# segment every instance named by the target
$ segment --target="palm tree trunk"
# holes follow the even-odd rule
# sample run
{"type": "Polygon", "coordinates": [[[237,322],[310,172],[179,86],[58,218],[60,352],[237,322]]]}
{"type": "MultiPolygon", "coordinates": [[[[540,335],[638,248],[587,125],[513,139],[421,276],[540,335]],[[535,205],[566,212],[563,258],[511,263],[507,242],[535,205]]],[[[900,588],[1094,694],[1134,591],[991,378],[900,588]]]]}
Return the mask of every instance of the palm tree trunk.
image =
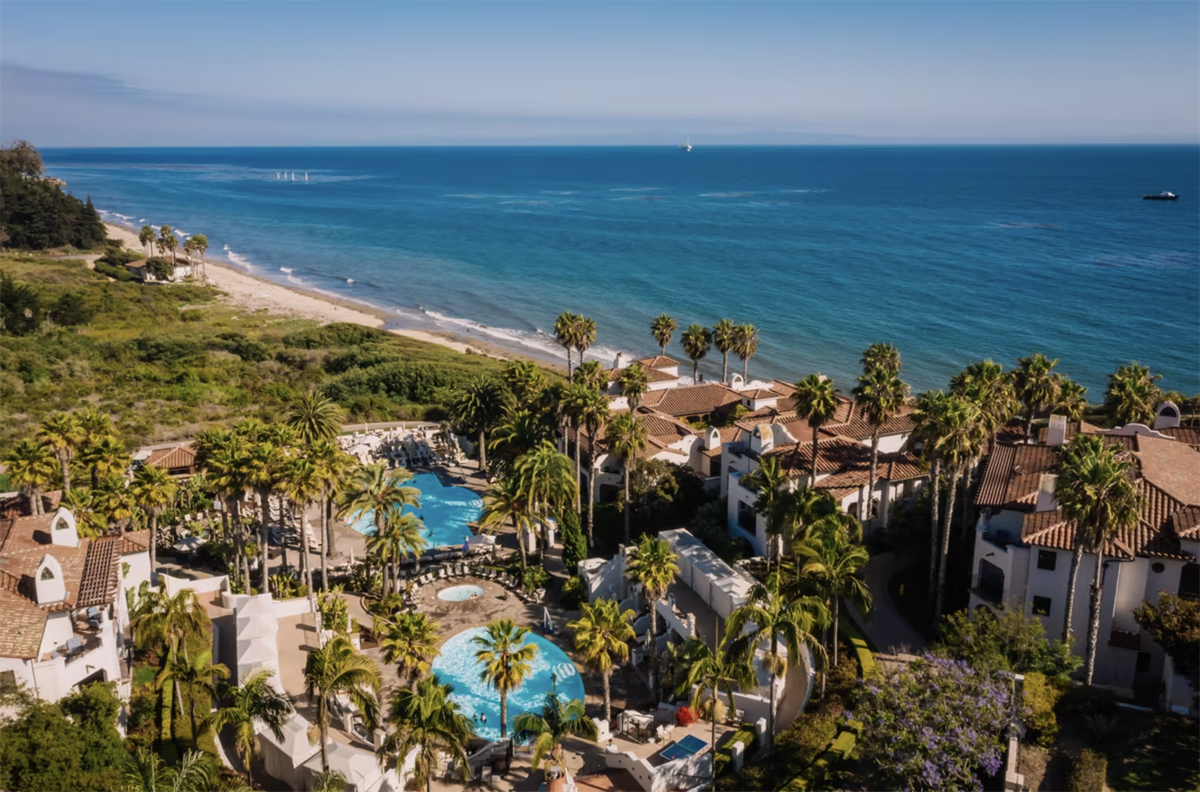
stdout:
{"type": "Polygon", "coordinates": [[[624,466],[624,541],[627,546],[631,541],[630,534],[630,475],[629,464],[628,460],[624,466]]]}
{"type": "Polygon", "coordinates": [[[594,519],[594,504],[596,493],[596,481],[597,469],[595,465],[594,454],[594,441],[591,445],[590,456],[589,494],[588,505],[587,533],[589,549],[595,546],[593,525],[594,519]]]}
{"type": "Polygon", "coordinates": [[[749,358],[742,358],[743,364],[743,380],[745,381],[748,377],[748,362],[749,358]]]}
{"type": "Polygon", "coordinates": [[[150,533],[149,544],[150,576],[150,581],[153,586],[155,581],[157,532],[157,509],[151,509],[148,514],[148,524],[150,533]]]}
{"type": "Polygon", "coordinates": [[[321,759],[323,772],[327,773],[329,769],[326,744],[328,731],[328,724],[327,703],[325,700],[325,692],[321,689],[318,701],[318,718],[321,746],[321,759]]]}
{"type": "Polygon", "coordinates": [[[485,432],[480,428],[479,435],[479,464],[480,472],[486,476],[487,468],[485,438],[485,432]]]}
{"type": "Polygon", "coordinates": [[[977,461],[973,460],[965,471],[962,495],[961,510],[962,533],[964,538],[964,546],[969,547],[970,541],[973,537],[972,527],[969,521],[970,491],[974,468],[977,461]]]}
{"type": "Polygon", "coordinates": [[[514,516],[513,520],[521,561],[522,575],[527,570],[527,561],[525,544],[520,525],[514,516]]]}
{"type": "Polygon", "coordinates": [[[332,489],[327,489],[325,501],[325,522],[329,552],[331,557],[337,553],[336,532],[333,527],[334,523],[333,518],[333,506],[334,494],[332,489]]]}
{"type": "Polygon", "coordinates": [[[944,526],[942,536],[942,552],[939,564],[939,576],[936,595],[933,623],[935,627],[941,616],[944,596],[948,553],[949,552],[953,510],[959,475],[959,471],[956,467],[951,473],[951,478],[946,511],[944,517],[944,526]]]}
{"type": "Polygon", "coordinates": [[[610,683],[611,669],[602,672],[604,697],[605,715],[606,723],[611,725],[611,690],[610,683]]]}
{"type": "Polygon", "coordinates": [[[321,557],[322,591],[327,591],[329,587],[328,567],[329,551],[328,545],[331,533],[330,528],[330,518],[328,504],[328,499],[322,497],[321,506],[321,557]]]}
{"type": "Polygon", "coordinates": [[[769,722],[768,729],[769,733],[768,748],[768,756],[773,755],[775,744],[775,700],[776,696],[775,687],[775,674],[779,666],[779,662],[776,635],[770,637],[771,644],[772,666],[768,681],[769,687],[769,722]]]}
{"type": "Polygon", "coordinates": [[[728,352],[723,352],[722,355],[723,359],[722,370],[722,382],[727,384],[728,380],[727,370],[728,358],[728,352]]]}
{"type": "Polygon", "coordinates": [[[1025,439],[1027,443],[1031,440],[1031,429],[1033,417],[1033,410],[1031,406],[1026,412],[1024,423],[1024,431],[1025,439]]]}
{"type": "Polygon", "coordinates": [[[869,473],[868,490],[864,499],[861,505],[863,515],[861,520],[865,523],[869,519],[873,519],[871,512],[874,498],[876,482],[878,455],[879,430],[877,426],[872,434],[871,459],[869,473]]]}
{"type": "Polygon", "coordinates": [[[833,628],[832,632],[833,636],[833,665],[836,667],[838,663],[838,637],[840,598],[835,594],[833,597],[833,608],[834,616],[832,624],[833,628]]]}
{"type": "Polygon", "coordinates": [[[269,521],[270,511],[269,492],[264,488],[259,491],[261,517],[260,524],[260,541],[261,545],[260,560],[261,567],[260,574],[260,592],[267,592],[269,588],[268,552],[269,544],[269,521]]]}
{"type": "Polygon", "coordinates": [[[581,457],[580,434],[580,427],[578,422],[575,427],[575,451],[574,458],[576,479],[575,508],[576,514],[580,510],[581,502],[581,457]]]}
{"type": "Polygon", "coordinates": [[[814,423],[812,432],[813,436],[812,459],[809,487],[814,487],[817,475],[817,469],[819,445],[819,425],[814,423]]]}
{"type": "Polygon", "coordinates": [[[69,461],[65,457],[60,459],[64,494],[69,493],[70,491],[70,484],[69,461]]]}
{"type": "Polygon", "coordinates": [[[1069,574],[1067,599],[1064,617],[1063,634],[1062,640],[1066,642],[1070,640],[1072,635],[1072,622],[1078,574],[1084,551],[1082,533],[1077,527],[1075,539],[1075,548],[1073,552],[1069,574]]]}
{"type": "Polygon", "coordinates": [[[930,540],[929,579],[927,597],[931,597],[935,591],[938,565],[939,511],[941,463],[940,458],[935,457],[932,464],[930,488],[930,503],[931,511],[930,540]]]}
{"type": "Polygon", "coordinates": [[[508,702],[506,690],[500,690],[500,736],[502,741],[506,737],[507,731],[507,708],[508,702]]]}
{"type": "Polygon", "coordinates": [[[1097,563],[1092,587],[1090,609],[1091,616],[1089,628],[1087,646],[1085,683],[1089,686],[1093,684],[1093,679],[1100,627],[1103,566],[1103,552],[1102,547],[1097,550],[1097,563]]]}
{"type": "Polygon", "coordinates": [[[652,698],[656,698],[655,675],[654,666],[657,655],[656,648],[657,612],[656,606],[658,598],[656,595],[650,602],[650,629],[648,645],[648,649],[650,661],[648,668],[649,686],[652,698]]]}
{"type": "MultiPolygon", "coordinates": [[[[825,692],[828,662],[823,662],[821,670],[821,683],[820,700],[823,701],[825,697],[825,692]]],[[[823,627],[822,630],[821,644],[824,648],[828,643],[828,627],[823,627]]],[[[835,634],[835,642],[836,640],[836,632],[835,634]]]]}
{"type": "Polygon", "coordinates": [[[698,384],[698,359],[693,358],[693,384],[698,384]]]}

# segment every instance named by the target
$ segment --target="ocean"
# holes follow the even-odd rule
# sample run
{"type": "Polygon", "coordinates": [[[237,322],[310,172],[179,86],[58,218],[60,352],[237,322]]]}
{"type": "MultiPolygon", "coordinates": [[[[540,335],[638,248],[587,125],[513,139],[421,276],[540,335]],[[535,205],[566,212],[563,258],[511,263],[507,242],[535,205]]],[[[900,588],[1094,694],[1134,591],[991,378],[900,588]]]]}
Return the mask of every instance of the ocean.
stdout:
{"type": "MultiPolygon", "coordinates": [[[[264,277],[395,311],[395,325],[464,332],[545,357],[563,355],[548,334],[563,309],[591,316],[598,326],[595,356],[609,364],[618,350],[640,356],[657,352],[648,325],[661,312],[674,316],[681,327],[726,318],[758,326],[762,341],[749,373],[792,381],[814,371],[830,375],[845,393],[852,387],[861,351],[872,342],[894,342],[904,357],[903,375],[915,391],[946,386],[950,376],[972,361],[990,357],[1011,368],[1017,358],[1038,351],[1061,360],[1060,370],[1090,388],[1089,400],[1100,401],[1108,372],[1134,359],[1163,374],[1162,387],[1200,392],[1200,149],[1194,146],[698,147],[689,153],[673,147],[55,149],[43,151],[49,174],[65,179],[75,196],[89,195],[107,218],[133,225],[166,223],[183,233],[205,233],[211,255],[264,277]],[[1167,190],[1180,194],[1176,202],[1143,201],[1140,196],[1167,190]]],[[[705,377],[720,377],[720,356],[713,350],[701,365],[705,377]]],[[[669,353],[686,363],[677,334],[669,353]]]]}

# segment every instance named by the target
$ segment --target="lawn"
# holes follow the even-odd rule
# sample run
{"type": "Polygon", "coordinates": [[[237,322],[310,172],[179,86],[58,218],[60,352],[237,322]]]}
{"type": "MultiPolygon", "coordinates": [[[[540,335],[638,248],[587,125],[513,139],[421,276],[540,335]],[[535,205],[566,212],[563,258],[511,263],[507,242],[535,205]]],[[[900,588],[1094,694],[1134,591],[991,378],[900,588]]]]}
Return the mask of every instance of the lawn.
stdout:
{"type": "Polygon", "coordinates": [[[1121,730],[1126,739],[1118,750],[1108,752],[1109,758],[1108,786],[1115,791],[1152,790],[1159,791],[1200,789],[1200,738],[1195,722],[1179,715],[1140,714],[1121,730]]]}

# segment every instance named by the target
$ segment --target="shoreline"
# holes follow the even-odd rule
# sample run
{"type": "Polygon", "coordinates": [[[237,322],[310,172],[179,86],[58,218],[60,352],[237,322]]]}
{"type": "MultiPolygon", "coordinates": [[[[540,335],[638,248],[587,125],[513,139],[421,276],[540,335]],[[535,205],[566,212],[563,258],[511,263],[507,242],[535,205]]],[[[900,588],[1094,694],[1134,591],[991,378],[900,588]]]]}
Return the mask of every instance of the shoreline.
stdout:
{"type": "MultiPolygon", "coordinates": [[[[226,294],[222,302],[250,310],[266,310],[271,314],[309,319],[325,324],[343,322],[381,329],[407,338],[448,348],[463,354],[475,354],[501,360],[525,359],[558,372],[565,372],[565,366],[561,361],[521,348],[517,348],[479,339],[470,335],[436,328],[413,326],[400,311],[392,311],[298,286],[281,284],[223,261],[206,257],[203,260],[208,283],[226,294]]],[[[112,222],[104,222],[109,237],[121,240],[127,249],[137,251],[143,248],[134,229],[112,222]]]]}

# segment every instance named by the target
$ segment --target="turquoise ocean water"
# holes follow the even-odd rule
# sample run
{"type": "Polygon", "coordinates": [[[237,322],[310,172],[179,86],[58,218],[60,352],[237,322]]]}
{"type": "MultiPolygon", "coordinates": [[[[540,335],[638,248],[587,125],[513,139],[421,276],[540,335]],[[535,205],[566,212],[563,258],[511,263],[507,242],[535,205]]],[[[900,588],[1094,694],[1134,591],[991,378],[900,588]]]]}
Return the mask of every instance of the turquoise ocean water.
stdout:
{"type": "MultiPolygon", "coordinates": [[[[904,375],[916,390],[945,386],[948,377],[971,361],[990,356],[1011,366],[1016,357],[1038,350],[1061,359],[1061,370],[1088,386],[1095,401],[1114,367],[1137,358],[1164,375],[1164,387],[1200,391],[1200,150],[1196,146],[959,147],[699,147],[689,153],[667,148],[367,148],[48,150],[48,169],[115,219],[139,226],[146,222],[208,235],[210,252],[258,275],[395,310],[396,324],[468,332],[543,355],[556,352],[546,332],[565,308],[590,315],[598,322],[597,352],[607,363],[616,351],[651,353],[650,319],[665,311],[684,325],[727,317],[759,326],[763,339],[750,373],[793,380],[815,370],[832,376],[843,390],[851,388],[861,350],[874,341],[892,341],[904,355],[904,375]],[[1178,192],[1178,202],[1141,201],[1143,193],[1178,192]]],[[[701,372],[719,375],[720,357],[711,353],[701,372]]]]}

